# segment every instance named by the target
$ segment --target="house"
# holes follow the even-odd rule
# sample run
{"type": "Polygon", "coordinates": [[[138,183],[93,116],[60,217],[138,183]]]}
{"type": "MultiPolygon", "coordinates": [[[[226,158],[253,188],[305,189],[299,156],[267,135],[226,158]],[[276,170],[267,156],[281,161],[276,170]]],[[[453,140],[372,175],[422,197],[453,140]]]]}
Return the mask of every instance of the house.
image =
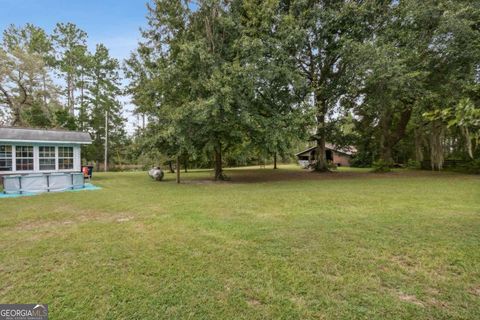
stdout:
{"type": "Polygon", "coordinates": [[[13,174],[52,173],[61,172],[66,173],[77,172],[81,172],[81,145],[91,144],[91,138],[88,133],[72,131],[6,127],[0,127],[0,175],[13,174]]]}
{"type": "MultiPolygon", "coordinates": [[[[326,149],[325,154],[327,161],[338,166],[350,166],[351,159],[356,153],[356,148],[352,146],[338,148],[332,144],[326,142],[326,149]]],[[[304,168],[306,168],[314,162],[315,157],[315,153],[316,145],[300,152],[296,154],[299,164],[304,168]]]]}

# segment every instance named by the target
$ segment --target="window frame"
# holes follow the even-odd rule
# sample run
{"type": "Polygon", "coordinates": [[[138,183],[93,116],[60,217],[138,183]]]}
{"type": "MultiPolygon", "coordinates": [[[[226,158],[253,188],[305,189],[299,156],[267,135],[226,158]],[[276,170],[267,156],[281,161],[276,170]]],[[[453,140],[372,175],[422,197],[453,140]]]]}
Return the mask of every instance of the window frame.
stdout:
{"type": "Polygon", "coordinates": [[[57,171],[57,147],[52,145],[39,145],[38,148],[38,170],[42,172],[46,172],[57,171]],[[42,169],[42,160],[53,160],[53,169],[42,169]],[[50,152],[50,156],[42,156],[42,152],[41,149],[43,148],[53,148],[53,157],[50,152]]]}
{"type": "MultiPolygon", "coordinates": [[[[15,145],[15,171],[18,172],[34,172],[35,170],[35,146],[33,145],[15,145]],[[19,166],[23,166],[23,164],[18,165],[19,159],[20,161],[24,160],[31,160],[31,169],[19,169],[19,166]],[[27,152],[28,155],[31,151],[31,154],[31,156],[23,156],[22,153],[27,152]],[[31,150],[24,151],[23,148],[31,148],[31,150]],[[20,155],[19,157],[19,153],[20,151],[20,155]]],[[[26,162],[30,165],[30,161],[26,162]]]]}
{"type": "Polygon", "coordinates": [[[57,149],[57,158],[56,162],[58,171],[70,170],[70,171],[75,169],[74,159],[75,155],[73,146],[58,146],[57,149]],[[63,168],[64,164],[61,165],[61,160],[71,160],[70,163],[71,163],[71,167],[67,168],[63,168]],[[66,157],[64,153],[61,154],[61,149],[65,149],[67,148],[71,149],[71,156],[67,156],[66,157]]]}
{"type": "Polygon", "coordinates": [[[0,161],[10,161],[10,166],[8,167],[9,166],[0,167],[0,172],[13,172],[15,168],[15,162],[14,164],[15,159],[14,155],[15,151],[15,147],[13,145],[9,144],[0,144],[0,161]],[[10,151],[1,151],[1,147],[10,147],[10,151]],[[10,170],[1,170],[1,168],[10,168],[10,170]],[[6,154],[9,152],[10,153],[10,157],[9,158],[6,154]]]}

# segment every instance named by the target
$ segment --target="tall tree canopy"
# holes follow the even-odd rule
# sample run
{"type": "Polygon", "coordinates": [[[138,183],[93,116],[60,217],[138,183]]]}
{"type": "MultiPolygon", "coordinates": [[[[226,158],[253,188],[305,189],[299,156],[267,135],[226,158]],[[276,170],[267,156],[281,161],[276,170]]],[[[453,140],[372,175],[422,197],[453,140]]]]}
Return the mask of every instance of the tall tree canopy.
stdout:
{"type": "Polygon", "coordinates": [[[263,55],[269,49],[251,48],[253,44],[264,31],[252,30],[248,16],[242,1],[201,1],[195,10],[190,10],[190,4],[158,0],[149,7],[149,27],[144,33],[145,40],[127,63],[127,72],[133,80],[130,88],[135,100],[140,103],[139,112],[148,113],[151,127],[161,127],[151,130],[167,149],[178,156],[189,154],[213,159],[216,180],[225,179],[222,168],[224,153],[232,152],[242,146],[262,143],[271,155],[282,151],[280,139],[290,139],[284,134],[281,138],[271,132],[288,132],[292,125],[271,120],[289,116],[293,103],[290,94],[289,82],[282,79],[280,74],[259,64],[258,60],[252,58],[251,53],[256,52],[255,57],[263,57],[265,63],[270,62],[272,69],[280,57],[263,55]]]}

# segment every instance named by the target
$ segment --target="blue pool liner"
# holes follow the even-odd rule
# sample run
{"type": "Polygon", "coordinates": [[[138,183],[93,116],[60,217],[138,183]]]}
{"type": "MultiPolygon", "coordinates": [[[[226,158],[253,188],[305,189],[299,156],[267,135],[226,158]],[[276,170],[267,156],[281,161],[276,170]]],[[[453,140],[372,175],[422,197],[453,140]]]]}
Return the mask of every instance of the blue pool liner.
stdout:
{"type": "MultiPolygon", "coordinates": [[[[29,196],[33,196],[46,193],[48,192],[36,193],[30,193],[24,192],[21,194],[5,194],[2,192],[0,192],[0,199],[5,198],[15,198],[29,196]]],[[[85,183],[84,188],[77,188],[77,189],[61,191],[62,192],[75,192],[89,190],[99,190],[103,188],[94,185],[90,183],[85,183]]],[[[59,193],[57,192],[50,192],[53,193],[59,193]]]]}

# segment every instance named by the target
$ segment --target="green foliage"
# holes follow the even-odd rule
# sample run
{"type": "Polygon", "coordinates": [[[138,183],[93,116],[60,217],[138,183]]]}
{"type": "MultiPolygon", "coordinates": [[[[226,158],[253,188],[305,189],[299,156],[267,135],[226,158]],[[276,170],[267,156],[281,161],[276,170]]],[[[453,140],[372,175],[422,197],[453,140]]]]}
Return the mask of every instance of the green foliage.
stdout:
{"type": "Polygon", "coordinates": [[[105,136],[108,128],[108,139],[109,159],[120,153],[124,147],[126,142],[126,135],[124,127],[124,119],[122,115],[122,106],[118,98],[121,93],[120,85],[119,66],[119,62],[115,59],[110,57],[108,50],[105,46],[100,44],[96,46],[95,52],[91,57],[88,77],[90,81],[86,87],[87,91],[84,100],[84,105],[87,107],[89,119],[87,129],[91,134],[94,142],[86,148],[86,154],[87,158],[99,161],[104,161],[105,136]],[[107,118],[108,127],[105,127],[107,118]]]}
{"type": "Polygon", "coordinates": [[[381,159],[372,163],[372,172],[379,173],[386,173],[391,171],[392,163],[393,162],[386,161],[381,159]]]}
{"type": "Polygon", "coordinates": [[[452,108],[437,109],[423,114],[424,118],[430,121],[439,121],[445,124],[446,128],[457,128],[461,133],[465,141],[466,150],[470,158],[473,159],[476,147],[480,144],[480,107],[477,107],[470,98],[463,98],[452,108]]]}
{"type": "Polygon", "coordinates": [[[70,130],[77,130],[77,125],[74,116],[72,116],[66,108],[60,108],[56,110],[55,110],[54,114],[55,122],[55,127],[57,127],[70,130]]]}
{"type": "Polygon", "coordinates": [[[480,159],[476,159],[472,160],[468,163],[467,163],[466,167],[466,171],[469,173],[474,174],[480,174],[480,159]]]}
{"type": "Polygon", "coordinates": [[[149,29],[144,32],[145,39],[127,62],[126,73],[131,80],[128,91],[132,94],[139,114],[147,114],[149,121],[147,129],[141,131],[141,135],[148,135],[144,140],[159,148],[165,156],[172,158],[179,156],[195,160],[215,158],[215,179],[222,179],[222,163],[237,154],[239,160],[248,158],[248,154],[257,153],[257,157],[270,157],[276,154],[281,156],[290,151],[297,138],[305,132],[301,109],[295,107],[292,90],[294,79],[282,65],[281,56],[274,54],[276,39],[265,25],[256,25],[264,18],[271,22],[274,18],[264,11],[270,4],[245,3],[243,8],[242,2],[208,1],[199,2],[198,7],[193,11],[185,4],[157,0],[149,9],[149,29]],[[250,15],[254,20],[244,19],[244,15],[250,15]],[[247,153],[240,156],[240,150],[247,153]]]}
{"type": "Polygon", "coordinates": [[[360,151],[352,158],[351,162],[351,166],[353,167],[364,168],[368,168],[372,166],[373,162],[373,157],[370,151],[360,151]]]}
{"type": "Polygon", "coordinates": [[[66,84],[64,94],[66,97],[66,103],[71,115],[74,115],[75,111],[75,91],[77,86],[77,82],[81,74],[82,69],[82,65],[85,61],[85,57],[87,50],[86,39],[87,41],[87,36],[86,32],[80,29],[74,23],[57,23],[51,38],[55,49],[55,58],[54,62],[57,69],[64,78],[66,84]]]}
{"type": "Polygon", "coordinates": [[[421,165],[421,163],[420,162],[415,160],[409,159],[407,163],[407,167],[411,169],[420,169],[421,165]]]}
{"type": "Polygon", "coordinates": [[[470,159],[466,162],[460,165],[453,167],[447,169],[451,171],[458,172],[472,174],[480,174],[480,158],[476,158],[478,159],[470,159]]]}
{"type": "MultiPolygon", "coordinates": [[[[18,126],[34,126],[38,125],[42,126],[47,125],[52,122],[52,110],[59,105],[56,94],[56,87],[50,77],[43,58],[41,54],[32,51],[23,44],[17,46],[5,40],[0,50],[0,108],[4,109],[11,119],[10,124],[18,126]],[[41,115],[37,115],[40,111],[41,115]]],[[[5,32],[4,35],[12,36],[5,32]]]]}

